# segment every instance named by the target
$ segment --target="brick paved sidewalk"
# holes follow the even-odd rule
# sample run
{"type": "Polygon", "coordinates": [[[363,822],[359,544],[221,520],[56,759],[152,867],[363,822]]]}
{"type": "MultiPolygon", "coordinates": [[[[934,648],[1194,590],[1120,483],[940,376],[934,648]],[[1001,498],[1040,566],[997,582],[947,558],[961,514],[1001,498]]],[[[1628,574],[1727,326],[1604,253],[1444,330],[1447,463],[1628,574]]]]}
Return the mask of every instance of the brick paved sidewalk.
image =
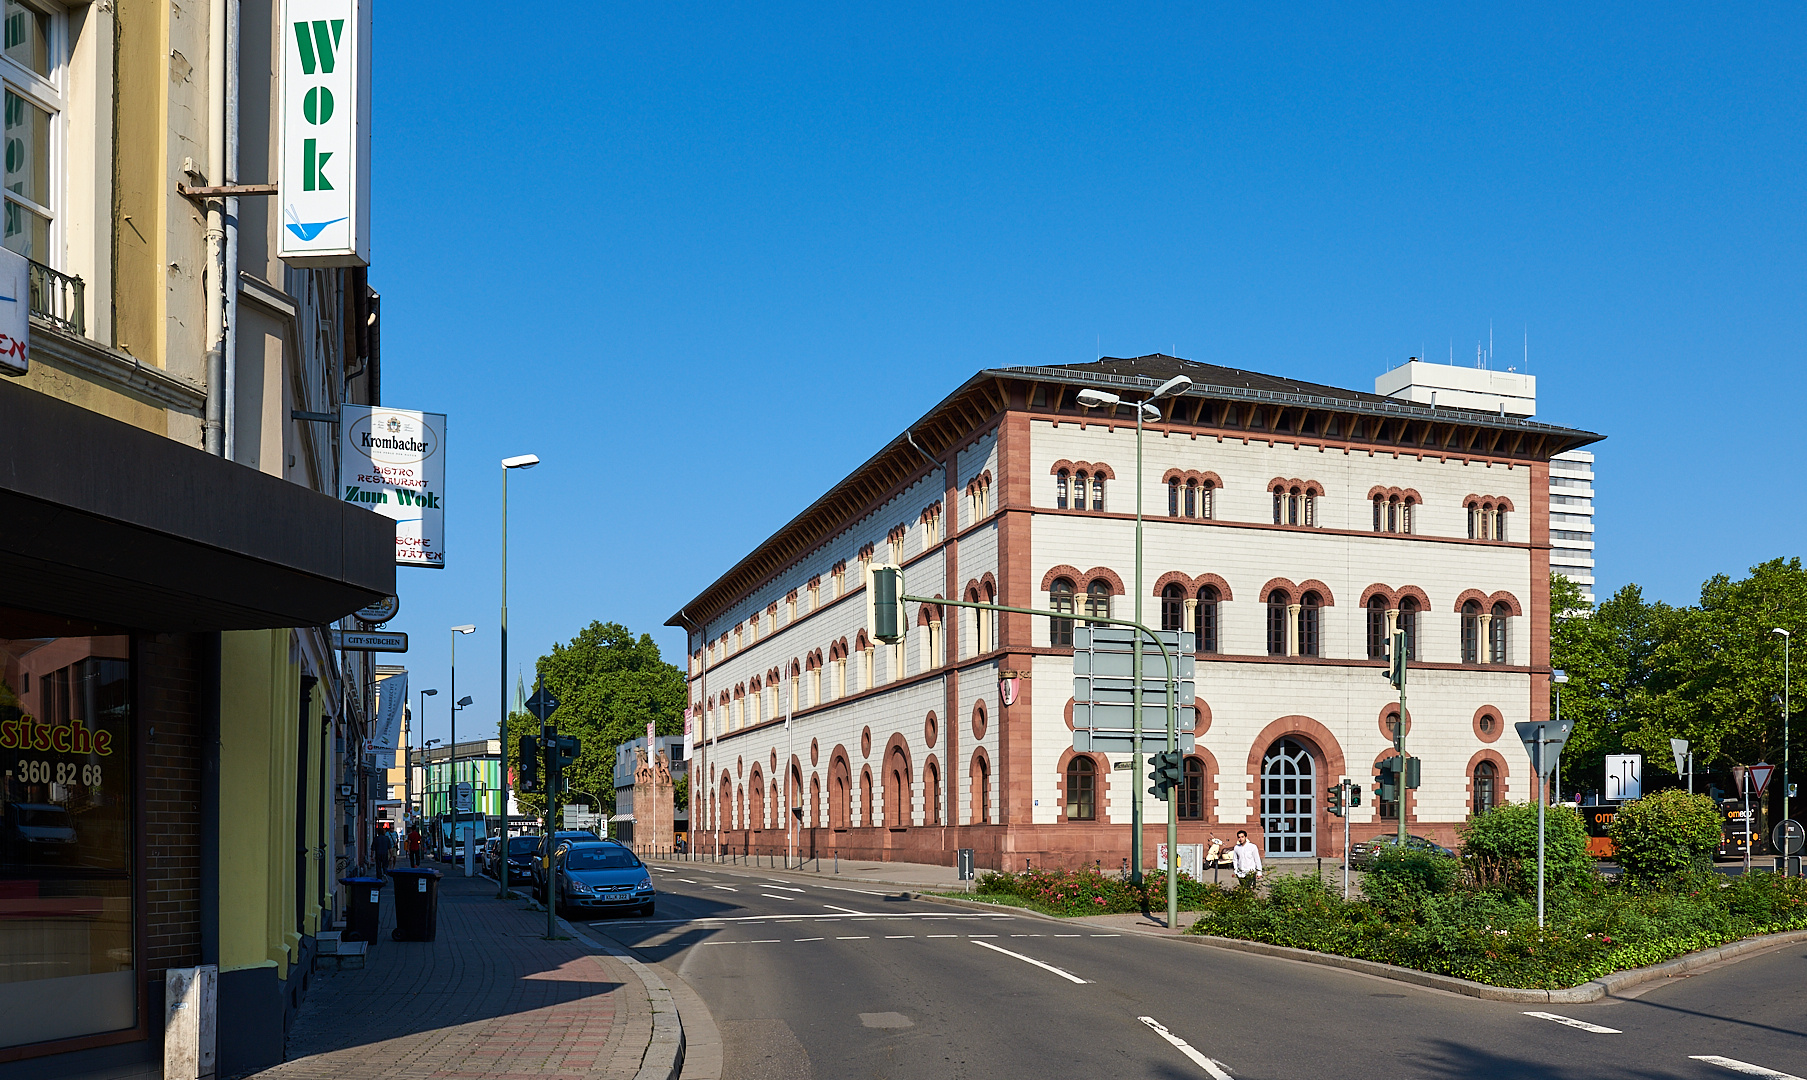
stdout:
{"type": "Polygon", "coordinates": [[[652,1013],[642,982],[613,957],[592,954],[580,941],[544,941],[545,913],[525,910],[525,902],[495,900],[495,882],[454,873],[441,880],[436,942],[394,942],[389,936],[394,924],[391,887],[383,889],[380,940],[372,945],[365,969],[318,973],[288,1038],[288,1062],[254,1075],[260,1080],[421,1080],[442,1077],[476,1080],[632,1078],[638,1071],[652,1032],[652,1013]]]}

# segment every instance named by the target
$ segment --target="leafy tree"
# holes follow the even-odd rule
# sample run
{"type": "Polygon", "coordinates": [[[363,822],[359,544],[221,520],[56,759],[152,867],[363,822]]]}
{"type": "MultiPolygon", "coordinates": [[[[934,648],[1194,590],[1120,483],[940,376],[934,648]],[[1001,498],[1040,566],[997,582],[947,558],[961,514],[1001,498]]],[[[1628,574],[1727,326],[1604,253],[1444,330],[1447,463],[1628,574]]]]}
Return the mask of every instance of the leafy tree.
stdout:
{"type": "MultiPolygon", "coordinates": [[[[662,659],[658,648],[648,634],[634,635],[623,625],[596,621],[537,661],[537,676],[560,703],[550,719],[557,733],[578,736],[581,746],[577,763],[566,771],[572,791],[559,799],[561,805],[578,802],[589,803],[606,812],[614,811],[614,762],[619,745],[644,736],[649,720],[659,735],[680,735],[688,692],[682,671],[662,659]]],[[[519,734],[539,734],[538,719],[524,712],[511,715],[511,740],[506,752],[512,764],[517,751],[519,734]]],[[[519,801],[524,811],[543,814],[544,796],[525,796],[519,801]]]]}
{"type": "Polygon", "coordinates": [[[1648,883],[1685,872],[1708,869],[1722,835],[1719,812],[1710,797],[1670,788],[1621,805],[1607,831],[1616,846],[1616,859],[1630,878],[1648,883]]]}
{"type": "MultiPolygon", "coordinates": [[[[1552,666],[1564,670],[1570,680],[1561,690],[1562,714],[1576,724],[1561,758],[1564,776],[1600,777],[1605,755],[1642,747],[1632,742],[1633,735],[1662,726],[1652,721],[1666,709],[1660,692],[1664,673],[1659,663],[1659,648],[1681,614],[1662,602],[1646,603],[1637,584],[1628,584],[1596,608],[1582,599],[1580,588],[1568,578],[1554,573],[1551,578],[1551,646],[1552,666]]],[[[1662,761],[1669,760],[1665,741],[1662,761]]]]}

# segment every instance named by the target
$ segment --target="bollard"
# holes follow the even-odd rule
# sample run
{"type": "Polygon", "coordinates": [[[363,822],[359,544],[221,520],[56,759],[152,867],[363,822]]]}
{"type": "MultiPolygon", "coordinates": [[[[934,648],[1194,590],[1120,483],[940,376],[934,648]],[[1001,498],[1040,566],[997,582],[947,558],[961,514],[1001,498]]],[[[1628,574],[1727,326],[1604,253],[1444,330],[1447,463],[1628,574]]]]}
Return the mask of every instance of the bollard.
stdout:
{"type": "Polygon", "coordinates": [[[834,873],[838,875],[838,847],[834,851],[834,873]]]}

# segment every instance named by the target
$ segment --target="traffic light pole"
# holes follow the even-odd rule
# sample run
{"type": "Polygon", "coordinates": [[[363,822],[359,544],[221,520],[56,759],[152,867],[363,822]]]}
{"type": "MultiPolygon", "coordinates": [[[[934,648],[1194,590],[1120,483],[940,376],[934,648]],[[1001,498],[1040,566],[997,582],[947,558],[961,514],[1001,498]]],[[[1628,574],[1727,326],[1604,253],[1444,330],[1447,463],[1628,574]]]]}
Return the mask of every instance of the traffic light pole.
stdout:
{"type": "Polygon", "coordinates": [[[1345,778],[1339,781],[1342,791],[1342,815],[1344,824],[1343,891],[1343,899],[1348,902],[1350,895],[1350,820],[1351,814],[1350,791],[1353,786],[1352,782],[1345,778]]]}
{"type": "MultiPolygon", "coordinates": [[[[1134,690],[1133,729],[1135,769],[1136,815],[1133,821],[1132,856],[1134,881],[1141,882],[1140,858],[1142,854],[1140,809],[1141,759],[1141,691],[1140,648],[1141,636],[1145,634],[1160,648],[1166,666],[1167,700],[1167,749],[1178,750],[1177,716],[1178,682],[1174,655],[1154,631],[1136,621],[1101,617],[1083,616],[1085,622],[1132,627],[1138,631],[1134,690]]],[[[1075,618],[1079,615],[979,602],[953,600],[904,594],[900,587],[898,600],[942,606],[949,606],[1054,618],[1075,618]]],[[[1177,822],[1175,801],[1171,796],[1168,800],[1168,868],[1166,880],[1168,926],[1173,927],[1177,921],[1177,822]]]]}

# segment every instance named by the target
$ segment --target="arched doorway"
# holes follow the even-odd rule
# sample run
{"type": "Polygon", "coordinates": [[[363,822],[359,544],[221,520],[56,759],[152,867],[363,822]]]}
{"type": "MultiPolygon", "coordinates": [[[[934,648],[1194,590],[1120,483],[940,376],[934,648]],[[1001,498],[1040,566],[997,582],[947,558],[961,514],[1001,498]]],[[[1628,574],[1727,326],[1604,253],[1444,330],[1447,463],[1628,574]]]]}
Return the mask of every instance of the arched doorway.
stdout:
{"type": "Polygon", "coordinates": [[[1316,817],[1314,764],[1310,751],[1300,742],[1289,737],[1275,742],[1263,757],[1261,771],[1261,817],[1267,855],[1290,856],[1316,855],[1315,834],[1316,817]]]}

